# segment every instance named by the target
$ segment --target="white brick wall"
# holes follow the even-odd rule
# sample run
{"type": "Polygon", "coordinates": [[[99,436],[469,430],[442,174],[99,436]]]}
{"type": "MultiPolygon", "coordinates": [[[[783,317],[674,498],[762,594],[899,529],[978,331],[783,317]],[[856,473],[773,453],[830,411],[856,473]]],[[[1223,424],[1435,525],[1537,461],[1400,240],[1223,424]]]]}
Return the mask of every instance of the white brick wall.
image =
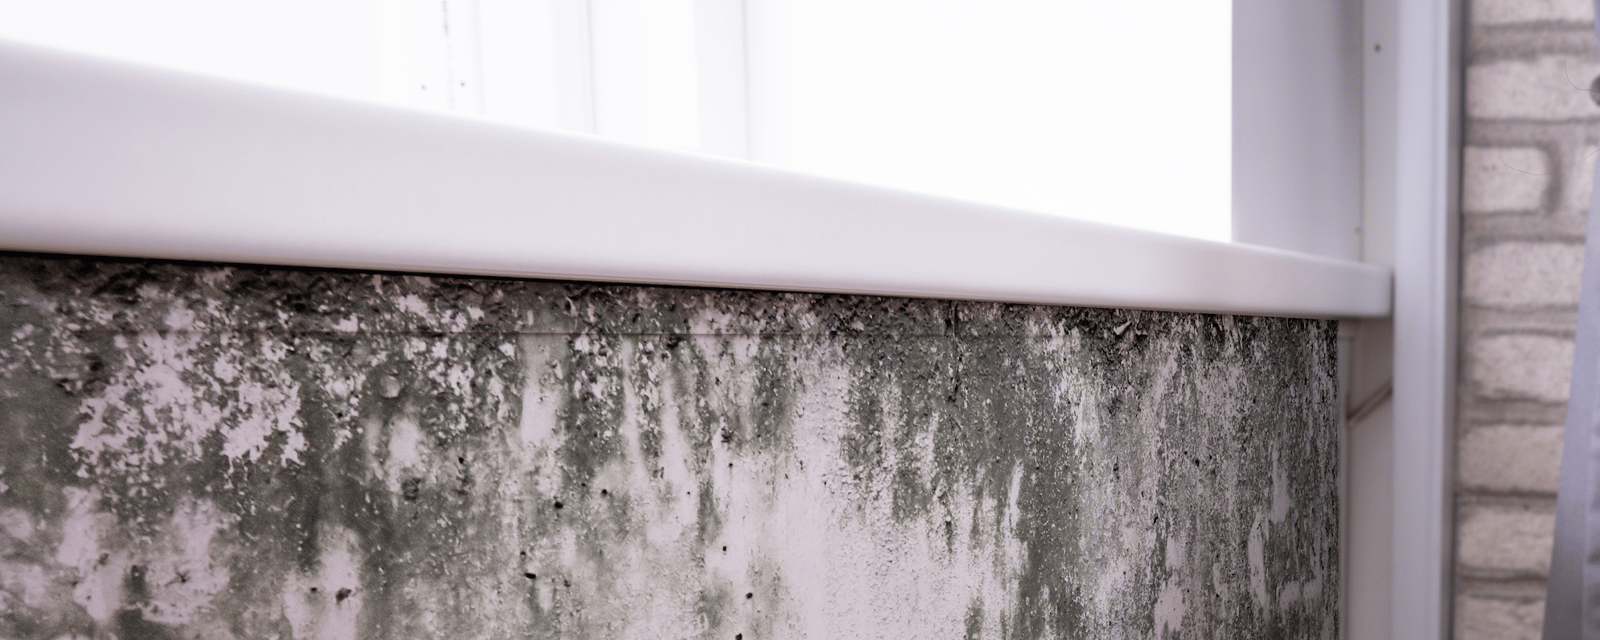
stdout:
{"type": "Polygon", "coordinates": [[[1457,438],[1456,587],[1453,635],[1460,640],[1539,638],[1563,432],[1583,257],[1583,227],[1591,193],[1600,111],[1589,88],[1600,73],[1590,0],[1469,0],[1462,191],[1460,359],[1457,438]]]}
{"type": "Polygon", "coordinates": [[[1466,147],[1463,156],[1463,185],[1462,204],[1464,211],[1476,213],[1525,210],[1536,210],[1542,205],[1546,189],[1551,181],[1550,170],[1545,153],[1537,148],[1523,147],[1466,147]]]}
{"type": "Polygon", "coordinates": [[[1596,114],[1596,105],[1588,89],[1588,81],[1600,73],[1600,62],[1588,56],[1545,56],[1530,60],[1508,60],[1468,66],[1466,108],[1468,117],[1490,119],[1566,119],[1592,117],[1596,114]]]}
{"type": "Polygon", "coordinates": [[[1540,493],[1555,493],[1558,485],[1563,428],[1555,426],[1494,425],[1468,429],[1460,440],[1457,463],[1460,480],[1464,487],[1483,490],[1540,493]]]}
{"type": "Polygon", "coordinates": [[[1594,174],[1597,155],[1600,155],[1600,149],[1591,144],[1574,153],[1576,157],[1567,163],[1565,179],[1570,188],[1566,189],[1562,203],[1563,210],[1570,212],[1587,212],[1592,190],[1592,178],[1594,174]]]}
{"type": "Polygon", "coordinates": [[[1463,568],[1538,575],[1543,576],[1548,572],[1554,525],[1554,511],[1545,512],[1503,507],[1476,506],[1463,508],[1459,516],[1457,547],[1459,560],[1463,568]]]}
{"type": "Polygon", "coordinates": [[[1463,293],[1467,302],[1475,304],[1505,306],[1536,305],[1577,305],[1580,288],[1584,246],[1574,243],[1536,242],[1504,242],[1489,245],[1468,253],[1463,270],[1463,293]]]}
{"type": "Polygon", "coordinates": [[[1586,23],[1593,20],[1593,10],[1589,0],[1481,0],[1473,5],[1474,12],[1473,17],[1476,24],[1491,25],[1526,22],[1567,22],[1586,23]]]}
{"type": "Polygon", "coordinates": [[[1543,601],[1536,601],[1498,599],[1468,596],[1457,599],[1455,637],[1461,640],[1539,640],[1543,621],[1543,601]]]}
{"type": "Polygon", "coordinates": [[[1574,346],[1572,339],[1534,334],[1492,335],[1479,338],[1473,346],[1471,373],[1480,393],[1491,399],[1512,399],[1551,402],[1564,402],[1567,397],[1574,346]]]}

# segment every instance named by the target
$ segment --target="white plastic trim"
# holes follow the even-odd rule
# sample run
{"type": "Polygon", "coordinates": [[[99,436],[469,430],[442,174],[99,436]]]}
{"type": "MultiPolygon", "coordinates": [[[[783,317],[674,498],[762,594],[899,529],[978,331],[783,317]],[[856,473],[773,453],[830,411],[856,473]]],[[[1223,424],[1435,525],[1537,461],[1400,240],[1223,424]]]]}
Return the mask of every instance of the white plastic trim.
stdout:
{"type": "Polygon", "coordinates": [[[1392,493],[1391,639],[1441,640],[1451,637],[1454,546],[1454,447],[1458,284],[1460,115],[1461,23],[1465,12],[1463,0],[1396,0],[1395,169],[1394,185],[1396,297],[1394,320],[1394,409],[1392,493]]]}
{"type": "Polygon", "coordinates": [[[816,177],[739,161],[638,147],[587,136],[518,128],[450,115],[414,111],[130,65],[0,42],[0,250],[786,290],[1311,317],[1372,317],[1390,314],[1392,276],[1387,268],[1278,250],[1177,237],[816,177]]]}

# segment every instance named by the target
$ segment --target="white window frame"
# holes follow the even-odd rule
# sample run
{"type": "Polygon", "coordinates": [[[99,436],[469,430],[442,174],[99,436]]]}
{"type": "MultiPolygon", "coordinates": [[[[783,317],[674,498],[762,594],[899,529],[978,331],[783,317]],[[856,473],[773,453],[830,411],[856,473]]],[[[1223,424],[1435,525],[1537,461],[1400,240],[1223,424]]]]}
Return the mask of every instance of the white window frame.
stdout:
{"type": "MultiPolygon", "coordinates": [[[[1450,628],[1452,533],[1451,461],[1455,379],[1456,179],[1460,3],[1456,0],[1369,0],[1363,7],[1364,46],[1376,44],[1391,54],[1365,56],[1360,256],[1335,257],[1175,237],[791,173],[734,161],[240,84],[0,42],[0,199],[0,250],[964,299],[1284,316],[1364,318],[1352,348],[1357,378],[1393,375],[1393,403],[1372,413],[1352,452],[1393,462],[1363,471],[1363,483],[1349,485],[1347,556],[1382,559],[1378,573],[1347,564],[1346,637],[1445,638],[1450,628]]],[[[560,106],[563,119],[583,126],[585,104],[560,106]]],[[[729,133],[721,143],[734,152],[749,141],[729,133]]],[[[1303,226],[1327,223],[1300,215],[1303,226]]]]}
{"type": "Polygon", "coordinates": [[[1344,636],[1359,639],[1447,638],[1452,631],[1454,510],[1453,479],[1456,366],[1459,108],[1463,3],[1456,0],[1369,0],[1356,4],[1333,0],[1287,3],[1264,0],[1235,0],[1235,118],[1250,108],[1278,117],[1359,94],[1357,125],[1333,123],[1356,113],[1326,113],[1300,131],[1272,130],[1266,139],[1252,139],[1249,125],[1235,125],[1235,239],[1394,267],[1395,301],[1392,317],[1351,322],[1342,332],[1349,412],[1344,461],[1344,636]],[[1360,41],[1354,70],[1310,46],[1330,38],[1360,41]],[[1278,51],[1241,56],[1241,39],[1276,29],[1278,51]],[[1338,166],[1339,149],[1330,134],[1360,140],[1359,161],[1338,166]],[[1359,165],[1359,177],[1329,183],[1318,179],[1359,165]],[[1327,207],[1358,190],[1360,204],[1327,207]],[[1329,17],[1335,13],[1360,16],[1347,25],[1329,17]],[[1252,192],[1263,181],[1273,188],[1252,192]]]}
{"type": "Polygon", "coordinates": [[[1454,535],[1454,468],[1457,360],[1460,115],[1464,4],[1458,0],[1400,0],[1367,18],[1375,42],[1387,31],[1396,51],[1393,66],[1368,82],[1370,117],[1382,123],[1392,117],[1392,148],[1379,142],[1369,149],[1369,176],[1391,174],[1395,283],[1393,375],[1394,387],[1390,638],[1445,638],[1452,626],[1454,535]],[[1383,76],[1393,77],[1393,85],[1383,86],[1383,76]]]}

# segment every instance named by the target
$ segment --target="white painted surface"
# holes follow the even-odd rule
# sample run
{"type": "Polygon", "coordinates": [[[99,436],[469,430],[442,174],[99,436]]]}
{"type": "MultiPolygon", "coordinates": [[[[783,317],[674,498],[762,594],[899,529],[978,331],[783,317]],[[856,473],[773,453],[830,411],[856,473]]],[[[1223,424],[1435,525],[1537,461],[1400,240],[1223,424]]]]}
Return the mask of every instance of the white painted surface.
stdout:
{"type": "Polygon", "coordinates": [[[1460,21],[1465,11],[1459,0],[1398,0],[1395,6],[1395,91],[1392,105],[1394,157],[1393,204],[1395,226],[1394,405],[1391,639],[1441,639],[1449,637],[1451,621],[1454,421],[1455,417],[1458,215],[1460,21]]]}
{"type": "Polygon", "coordinates": [[[1389,318],[1340,323],[1341,332],[1350,332],[1349,358],[1341,357],[1341,363],[1349,361],[1350,375],[1344,387],[1346,401],[1344,491],[1342,498],[1345,517],[1341,557],[1345,562],[1341,580],[1343,591],[1343,612],[1342,637],[1355,640],[1377,640],[1390,637],[1393,498],[1394,438],[1394,405],[1392,393],[1385,401],[1383,389],[1393,384],[1393,326],[1389,318]]]}
{"type": "MultiPolygon", "coordinates": [[[[1345,505],[1346,559],[1343,637],[1348,640],[1391,640],[1394,598],[1393,584],[1395,461],[1399,455],[1395,449],[1395,395],[1389,401],[1382,403],[1364,420],[1347,424],[1348,499],[1345,505]]],[[[1398,0],[1373,0],[1362,3],[1363,33],[1362,201],[1361,222],[1362,261],[1389,266],[1395,265],[1395,222],[1397,169],[1396,108],[1399,38],[1397,32],[1398,0]]],[[[1352,363],[1354,373],[1350,393],[1359,404],[1384,383],[1394,384],[1395,327],[1392,319],[1363,321],[1355,329],[1358,340],[1352,363]]]]}
{"type": "Polygon", "coordinates": [[[746,163],[258,87],[5,44],[0,49],[0,174],[0,241],[5,249],[363,268],[837,292],[1296,316],[1382,316],[1390,310],[1390,272],[1380,267],[1275,250],[1203,241],[826,179],[746,163]]]}
{"type": "Polygon", "coordinates": [[[1363,62],[1362,3],[1339,0],[1303,0],[1295,3],[1272,0],[1237,0],[1233,16],[1232,240],[1352,260],[1361,259],[1363,62]]]}

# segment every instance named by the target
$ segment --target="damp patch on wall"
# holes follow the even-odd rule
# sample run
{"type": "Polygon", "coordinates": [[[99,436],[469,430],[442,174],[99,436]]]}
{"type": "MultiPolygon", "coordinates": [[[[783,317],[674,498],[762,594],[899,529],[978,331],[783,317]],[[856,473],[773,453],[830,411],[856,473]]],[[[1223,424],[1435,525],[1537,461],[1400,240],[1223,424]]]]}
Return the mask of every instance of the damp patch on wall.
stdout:
{"type": "Polygon", "coordinates": [[[1334,323],[1329,321],[868,297],[282,269],[10,255],[0,262],[0,492],[0,636],[159,638],[1113,638],[1336,637],[1339,582],[1334,323]]]}

